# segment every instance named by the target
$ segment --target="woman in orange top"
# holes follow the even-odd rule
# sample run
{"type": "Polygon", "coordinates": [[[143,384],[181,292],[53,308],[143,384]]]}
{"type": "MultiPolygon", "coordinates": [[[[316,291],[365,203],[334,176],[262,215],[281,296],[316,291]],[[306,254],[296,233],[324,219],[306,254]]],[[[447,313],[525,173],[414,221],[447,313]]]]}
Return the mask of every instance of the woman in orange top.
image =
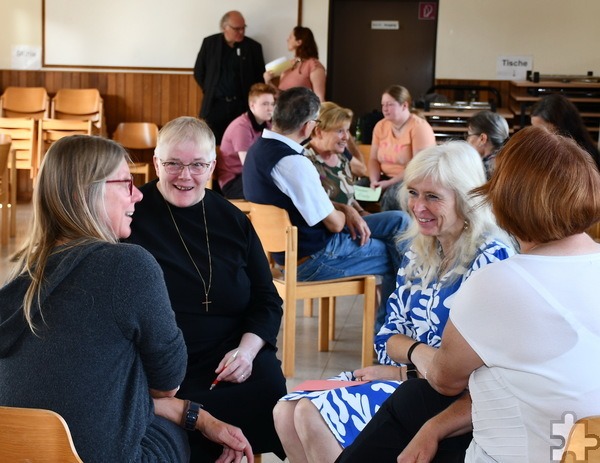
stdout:
{"type": "Polygon", "coordinates": [[[400,204],[397,197],[403,180],[406,166],[416,153],[425,148],[436,144],[435,137],[433,130],[426,120],[411,112],[412,100],[410,94],[406,88],[399,85],[392,85],[385,90],[382,96],[381,102],[384,118],[375,125],[368,168],[369,172],[370,186],[374,188],[381,187],[384,192],[380,201],[382,210],[400,209],[400,204]]]}

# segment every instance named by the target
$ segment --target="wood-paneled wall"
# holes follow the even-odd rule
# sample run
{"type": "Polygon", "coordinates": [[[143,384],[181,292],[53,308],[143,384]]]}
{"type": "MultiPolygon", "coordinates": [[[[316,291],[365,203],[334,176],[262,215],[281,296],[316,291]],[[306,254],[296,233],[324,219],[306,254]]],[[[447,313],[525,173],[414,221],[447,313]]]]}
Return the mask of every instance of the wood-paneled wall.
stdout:
{"type": "Polygon", "coordinates": [[[103,98],[108,133],[111,135],[119,122],[153,122],[161,126],[170,120],[180,116],[197,116],[202,98],[202,92],[195,81],[192,74],[171,74],[120,72],[53,71],[52,71],[0,70],[0,87],[2,92],[8,86],[44,87],[52,97],[60,88],[98,88],[103,98]]]}
{"type": "MultiPolygon", "coordinates": [[[[144,121],[153,122],[161,126],[172,119],[184,115],[197,116],[202,99],[202,92],[191,74],[134,73],[130,72],[42,71],[0,70],[0,91],[9,86],[43,86],[52,96],[59,88],[98,88],[104,100],[105,111],[108,133],[112,134],[118,122],[133,122],[144,121]]],[[[437,79],[435,84],[456,85],[477,85],[494,87],[501,93],[502,106],[508,107],[510,81],[490,81],[437,79]]],[[[479,96],[480,101],[487,101],[490,95],[482,91],[479,96]]],[[[456,97],[451,92],[442,90],[438,93],[446,94],[451,98],[456,97]]]]}

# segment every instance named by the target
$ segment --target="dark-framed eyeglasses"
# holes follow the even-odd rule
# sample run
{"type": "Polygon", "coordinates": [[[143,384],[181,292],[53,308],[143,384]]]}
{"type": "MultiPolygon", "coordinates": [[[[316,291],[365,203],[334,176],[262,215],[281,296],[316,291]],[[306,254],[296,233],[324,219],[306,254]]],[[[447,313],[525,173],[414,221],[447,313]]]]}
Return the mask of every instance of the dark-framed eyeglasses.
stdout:
{"type": "Polygon", "coordinates": [[[105,184],[106,183],[127,183],[128,191],[130,196],[132,196],[133,190],[133,174],[132,176],[131,174],[129,179],[117,180],[106,180],[105,184]]]}
{"type": "Polygon", "coordinates": [[[167,173],[171,175],[176,175],[181,173],[183,169],[187,167],[191,175],[200,175],[206,173],[212,165],[212,161],[208,163],[197,161],[188,164],[184,164],[180,162],[174,161],[165,161],[161,160],[161,163],[167,173]]]}
{"type": "Polygon", "coordinates": [[[227,24],[227,28],[228,27],[234,31],[238,33],[241,33],[246,31],[247,25],[242,26],[238,27],[230,26],[232,25],[227,24]]]}

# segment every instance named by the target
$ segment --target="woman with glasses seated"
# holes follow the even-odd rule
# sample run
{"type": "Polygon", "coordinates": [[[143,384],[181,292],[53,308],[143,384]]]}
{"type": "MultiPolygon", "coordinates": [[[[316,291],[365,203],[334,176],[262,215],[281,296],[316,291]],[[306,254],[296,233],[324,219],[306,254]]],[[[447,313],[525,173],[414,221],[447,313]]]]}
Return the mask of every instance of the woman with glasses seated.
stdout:
{"type": "Polygon", "coordinates": [[[368,169],[371,188],[381,187],[383,192],[380,200],[381,210],[400,210],[401,206],[397,196],[401,188],[406,167],[409,162],[417,153],[425,148],[436,145],[435,135],[432,128],[427,121],[412,112],[412,97],[406,88],[399,85],[392,85],[383,92],[381,99],[381,103],[384,119],[380,120],[374,127],[368,169]]]}
{"type": "MultiPolygon", "coordinates": [[[[249,220],[242,212],[223,197],[205,187],[215,167],[215,137],[204,121],[191,117],[180,117],[166,124],[159,133],[154,161],[158,179],[140,188],[144,195],[136,210],[130,241],[141,245],[152,253],[162,268],[177,323],[183,333],[188,352],[187,372],[178,395],[203,404],[206,410],[223,420],[242,428],[255,453],[273,452],[283,458],[283,451],[274,428],[271,411],[278,399],[286,393],[285,381],[276,354],[276,341],[282,314],[281,301],[272,282],[271,272],[260,242],[249,220]]],[[[199,434],[189,434],[193,461],[215,461],[221,449],[199,434]]]]}
{"type": "Polygon", "coordinates": [[[16,264],[8,281],[0,290],[0,406],[50,409],[59,413],[68,424],[78,453],[84,462],[188,462],[189,450],[185,430],[195,430],[221,444],[222,461],[239,461],[243,455],[252,458],[252,451],[240,430],[217,420],[197,404],[173,398],[186,372],[186,348],[181,331],[177,327],[160,268],[150,254],[138,246],[118,242],[130,235],[131,218],[142,195],[133,185],[126,151],[118,143],[99,137],[76,135],[59,139],[45,155],[37,179],[32,202],[34,211],[31,228],[16,258],[16,264]]]}
{"type": "Polygon", "coordinates": [[[487,110],[476,113],[469,121],[467,131],[465,138],[467,142],[476,149],[482,158],[486,173],[487,180],[489,180],[494,170],[495,164],[495,158],[497,153],[509,137],[509,128],[506,119],[497,113],[487,110]]]}

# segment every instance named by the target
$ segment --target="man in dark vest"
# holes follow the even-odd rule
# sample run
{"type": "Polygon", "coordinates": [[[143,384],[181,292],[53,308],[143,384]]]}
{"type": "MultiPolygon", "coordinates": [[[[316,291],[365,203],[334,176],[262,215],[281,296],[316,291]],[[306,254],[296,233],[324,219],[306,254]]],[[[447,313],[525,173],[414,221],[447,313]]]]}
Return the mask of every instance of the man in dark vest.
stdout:
{"type": "Polygon", "coordinates": [[[203,92],[203,98],[199,116],[206,121],[215,134],[217,144],[220,144],[223,133],[231,121],[247,110],[247,95],[252,84],[263,81],[265,66],[261,44],[250,38],[245,36],[246,25],[244,17],[239,11],[229,11],[222,18],[220,23],[221,33],[212,35],[204,39],[194,67],[194,77],[203,92]]]}
{"type": "MultiPolygon", "coordinates": [[[[401,211],[390,211],[365,217],[331,202],[320,181],[319,174],[310,160],[304,156],[301,142],[307,139],[316,125],[320,106],[319,98],[308,88],[296,87],[282,92],[278,98],[272,119],[272,130],[265,129],[262,134],[248,150],[243,169],[244,198],[256,203],[274,205],[287,210],[292,224],[298,227],[298,270],[297,277],[299,281],[322,280],[367,274],[380,275],[383,279],[381,291],[382,303],[378,312],[378,322],[382,323],[387,299],[395,287],[395,276],[403,254],[403,244],[396,242],[397,235],[406,229],[409,222],[408,214],[401,211]]],[[[275,262],[282,265],[284,261],[284,255],[273,255],[275,262]]]]}

